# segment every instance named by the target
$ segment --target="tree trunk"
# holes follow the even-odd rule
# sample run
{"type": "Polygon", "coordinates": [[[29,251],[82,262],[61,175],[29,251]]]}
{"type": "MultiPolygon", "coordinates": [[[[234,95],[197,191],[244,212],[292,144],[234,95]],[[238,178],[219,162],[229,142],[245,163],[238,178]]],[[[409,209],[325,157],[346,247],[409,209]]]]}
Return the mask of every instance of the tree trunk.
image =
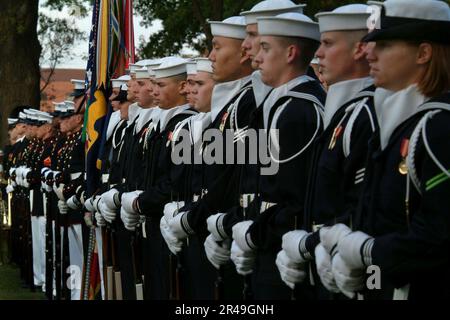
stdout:
{"type": "Polygon", "coordinates": [[[21,105],[29,105],[39,109],[40,95],[40,79],[39,60],[41,49],[37,35],[37,29],[39,1],[33,0],[0,0],[0,105],[1,119],[0,146],[2,146],[6,143],[7,123],[7,118],[16,106],[21,105]]]}

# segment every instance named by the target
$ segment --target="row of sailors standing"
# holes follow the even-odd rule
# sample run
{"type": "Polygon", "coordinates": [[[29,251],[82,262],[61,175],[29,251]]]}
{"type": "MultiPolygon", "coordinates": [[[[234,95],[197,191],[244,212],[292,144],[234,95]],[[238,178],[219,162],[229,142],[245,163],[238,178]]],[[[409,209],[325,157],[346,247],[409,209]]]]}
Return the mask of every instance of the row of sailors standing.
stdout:
{"type": "MultiPolygon", "coordinates": [[[[113,80],[114,94],[110,98],[117,111],[111,116],[108,147],[103,160],[102,188],[84,202],[84,207],[95,215],[97,225],[106,230],[100,238],[110,245],[103,262],[117,275],[116,298],[131,299],[284,299],[407,298],[423,298],[431,289],[438,296],[448,296],[446,272],[449,264],[449,206],[448,142],[449,38],[450,9],[444,2],[432,0],[389,0],[379,5],[380,19],[378,29],[368,31],[369,10],[366,5],[350,5],[317,14],[318,24],[302,13],[303,7],[288,0],[264,0],[240,16],[209,22],[214,40],[209,59],[197,59],[194,63],[175,57],[140,62],[130,70],[130,75],[113,80]],[[366,287],[366,268],[373,264],[380,267],[381,286],[366,287]],[[328,87],[327,94],[308,66],[315,55],[319,58],[320,78],[328,87]],[[194,162],[199,153],[203,160],[232,154],[235,161],[194,162]],[[263,129],[256,142],[250,140],[251,132],[263,129]],[[243,151],[248,157],[240,163],[236,159],[243,151]],[[256,163],[248,159],[255,150],[258,155],[256,163]],[[176,155],[193,161],[175,162],[176,155]]],[[[54,192],[60,212],[67,212],[65,204],[82,211],[84,196],[78,191],[61,198],[57,183],[54,192]]],[[[111,274],[105,273],[105,295],[110,299],[111,274]]]]}

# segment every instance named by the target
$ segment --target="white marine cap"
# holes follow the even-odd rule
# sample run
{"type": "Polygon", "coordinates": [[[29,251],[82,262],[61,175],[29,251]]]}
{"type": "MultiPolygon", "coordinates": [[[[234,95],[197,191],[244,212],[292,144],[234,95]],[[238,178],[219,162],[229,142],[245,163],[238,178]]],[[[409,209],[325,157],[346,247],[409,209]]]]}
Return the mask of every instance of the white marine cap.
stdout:
{"type": "Polygon", "coordinates": [[[13,125],[17,123],[18,121],[18,119],[16,118],[8,118],[8,125],[13,125]]]}
{"type": "Polygon", "coordinates": [[[197,72],[201,72],[200,71],[204,72],[213,73],[212,64],[211,60],[210,60],[207,58],[201,58],[201,57],[196,59],[197,67],[197,72]]]}
{"type": "Polygon", "coordinates": [[[157,68],[154,69],[156,79],[165,78],[176,76],[182,74],[186,74],[187,70],[186,71],[186,66],[187,60],[179,57],[167,57],[163,59],[162,60],[161,65],[157,68]]]}
{"type": "Polygon", "coordinates": [[[305,38],[320,41],[320,34],[318,24],[305,15],[298,13],[284,13],[273,17],[262,17],[257,19],[258,25],[258,31],[260,35],[278,36],[285,37],[294,37],[305,38]]]}
{"type": "Polygon", "coordinates": [[[303,4],[296,4],[289,0],[266,0],[260,2],[254,6],[253,6],[251,10],[242,12],[240,15],[244,16],[246,21],[246,25],[253,24],[257,24],[257,18],[262,17],[267,17],[276,16],[283,13],[292,12],[303,13],[303,8],[307,5],[303,4]]]}
{"type": "Polygon", "coordinates": [[[197,62],[194,60],[189,60],[188,62],[187,60],[186,67],[187,75],[196,75],[197,73],[197,62]]]}
{"type": "Polygon", "coordinates": [[[48,123],[52,123],[53,118],[54,117],[47,113],[43,114],[39,114],[38,116],[38,120],[41,122],[48,123]]]}
{"type": "Polygon", "coordinates": [[[241,16],[233,16],[221,21],[207,21],[211,26],[211,32],[213,36],[218,36],[243,40],[246,38],[246,31],[245,18],[241,16]]]}
{"type": "Polygon", "coordinates": [[[73,79],[70,80],[71,82],[74,86],[74,90],[85,90],[85,80],[73,79]]]}
{"type": "Polygon", "coordinates": [[[115,79],[111,79],[112,84],[112,88],[121,88],[121,86],[127,83],[131,78],[129,75],[124,75],[115,79]]]}
{"type": "Polygon", "coordinates": [[[318,19],[320,31],[322,33],[332,31],[342,31],[363,30],[368,29],[368,20],[371,14],[370,15],[371,10],[370,7],[364,4],[350,4],[343,6],[339,7],[330,12],[324,12],[316,14],[315,17],[318,19]]]}
{"type": "Polygon", "coordinates": [[[75,112],[75,103],[72,101],[67,100],[65,101],[64,102],[66,109],[65,111],[68,112],[75,112]]]}

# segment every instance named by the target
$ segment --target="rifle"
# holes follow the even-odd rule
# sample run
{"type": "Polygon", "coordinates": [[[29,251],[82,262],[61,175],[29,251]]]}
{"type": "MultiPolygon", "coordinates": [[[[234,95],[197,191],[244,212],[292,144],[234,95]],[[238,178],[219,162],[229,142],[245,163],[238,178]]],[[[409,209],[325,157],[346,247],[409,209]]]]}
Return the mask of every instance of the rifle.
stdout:
{"type": "Polygon", "coordinates": [[[138,224],[135,231],[131,235],[131,239],[130,244],[131,248],[132,260],[133,269],[135,281],[136,293],[136,300],[144,300],[144,295],[143,276],[141,268],[141,257],[139,252],[140,248],[138,240],[140,235],[138,230],[142,225],[138,224]]]}

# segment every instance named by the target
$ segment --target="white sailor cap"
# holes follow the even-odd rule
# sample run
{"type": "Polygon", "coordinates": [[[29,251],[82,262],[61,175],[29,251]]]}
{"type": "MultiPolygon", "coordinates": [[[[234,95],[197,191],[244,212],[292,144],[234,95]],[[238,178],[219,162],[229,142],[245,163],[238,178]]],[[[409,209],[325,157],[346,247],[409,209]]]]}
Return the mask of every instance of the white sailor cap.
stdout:
{"type": "Polygon", "coordinates": [[[198,72],[202,71],[203,72],[213,73],[212,64],[211,60],[210,60],[207,58],[197,58],[196,61],[197,65],[196,67],[198,72]]]}
{"type": "Polygon", "coordinates": [[[298,13],[294,13],[285,13],[272,17],[262,17],[257,19],[258,25],[258,31],[260,35],[264,35],[288,37],[297,37],[310,39],[320,41],[320,36],[318,24],[305,15],[298,13]]]}
{"type": "Polygon", "coordinates": [[[194,60],[189,60],[188,62],[187,60],[186,67],[187,75],[196,75],[197,73],[197,62],[194,60]]]}
{"type": "Polygon", "coordinates": [[[253,24],[257,24],[257,18],[262,17],[267,17],[276,16],[283,13],[292,12],[303,13],[303,8],[307,5],[303,4],[296,4],[289,0],[266,0],[260,2],[254,6],[253,6],[251,10],[242,12],[241,15],[245,17],[246,25],[253,24]]]}
{"type": "Polygon", "coordinates": [[[237,39],[242,40],[246,38],[246,31],[245,18],[241,16],[234,16],[226,19],[222,21],[207,21],[211,26],[211,32],[213,36],[218,36],[237,39]]]}
{"type": "Polygon", "coordinates": [[[127,83],[131,78],[129,75],[124,75],[112,80],[111,78],[112,88],[121,88],[121,86],[127,83]]]}
{"type": "Polygon", "coordinates": [[[129,71],[130,75],[133,74],[135,74],[137,70],[139,70],[146,66],[150,64],[153,60],[149,59],[138,60],[135,64],[129,64],[129,71]]]}
{"type": "Polygon", "coordinates": [[[156,60],[152,60],[152,62],[146,65],[148,73],[150,77],[154,77],[155,75],[154,69],[159,67],[161,65],[162,61],[162,59],[154,59],[156,60]]]}
{"type": "Polygon", "coordinates": [[[164,58],[160,66],[159,67],[154,69],[156,79],[165,78],[176,76],[181,74],[185,74],[187,72],[186,68],[186,64],[187,60],[179,57],[166,57],[168,58],[164,58]]]}
{"type": "Polygon", "coordinates": [[[371,10],[370,7],[364,4],[350,4],[343,6],[339,7],[329,12],[324,12],[316,14],[315,17],[318,19],[320,31],[322,33],[332,31],[344,31],[361,30],[368,29],[368,20],[371,14],[370,15],[371,10]]]}

